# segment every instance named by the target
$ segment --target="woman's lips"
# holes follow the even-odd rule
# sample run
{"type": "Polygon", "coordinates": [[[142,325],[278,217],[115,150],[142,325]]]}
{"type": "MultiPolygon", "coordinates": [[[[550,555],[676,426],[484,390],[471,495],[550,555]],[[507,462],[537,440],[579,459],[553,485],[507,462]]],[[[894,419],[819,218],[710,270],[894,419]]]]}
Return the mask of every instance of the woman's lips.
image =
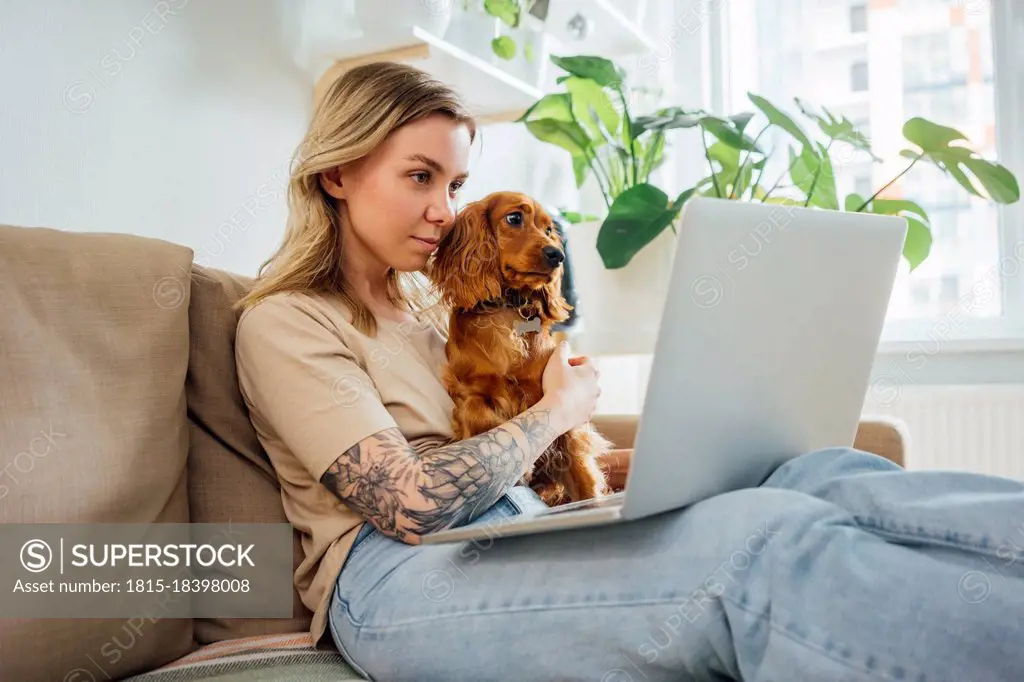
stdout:
{"type": "Polygon", "coordinates": [[[439,240],[431,241],[415,237],[412,237],[413,241],[415,242],[427,251],[430,252],[434,251],[437,247],[439,240]]]}

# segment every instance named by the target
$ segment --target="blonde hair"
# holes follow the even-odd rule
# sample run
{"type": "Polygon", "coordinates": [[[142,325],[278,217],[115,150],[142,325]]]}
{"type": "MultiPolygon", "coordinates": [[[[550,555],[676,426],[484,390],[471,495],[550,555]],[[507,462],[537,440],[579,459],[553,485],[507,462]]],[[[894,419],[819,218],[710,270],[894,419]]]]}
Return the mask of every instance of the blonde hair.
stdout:
{"type": "MultiPolygon", "coordinates": [[[[331,198],[320,185],[320,174],[336,167],[343,167],[369,155],[394,131],[407,124],[439,112],[468,127],[472,140],[476,133],[476,122],[453,90],[416,67],[392,62],[376,62],[352,68],[333,83],[315,110],[308,130],[293,158],[287,192],[289,208],[286,230],[281,245],[261,266],[249,292],[235,305],[242,310],[273,294],[292,291],[326,293],[339,297],[354,314],[354,326],[366,335],[376,336],[377,324],[372,312],[360,299],[342,270],[343,232],[331,198]]],[[[447,325],[442,301],[423,273],[402,273],[390,268],[387,275],[387,297],[394,304],[444,332],[447,325]]]]}

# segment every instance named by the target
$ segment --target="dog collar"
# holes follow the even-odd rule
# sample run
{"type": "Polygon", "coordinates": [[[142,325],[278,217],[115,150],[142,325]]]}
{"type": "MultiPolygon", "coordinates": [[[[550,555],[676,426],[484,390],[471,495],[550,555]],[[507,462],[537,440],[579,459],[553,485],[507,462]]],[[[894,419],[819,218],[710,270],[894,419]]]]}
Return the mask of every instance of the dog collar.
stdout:
{"type": "Polygon", "coordinates": [[[478,302],[469,312],[480,314],[502,309],[509,309],[516,310],[524,320],[529,320],[539,314],[537,302],[523,296],[519,289],[506,289],[504,295],[478,302]]]}

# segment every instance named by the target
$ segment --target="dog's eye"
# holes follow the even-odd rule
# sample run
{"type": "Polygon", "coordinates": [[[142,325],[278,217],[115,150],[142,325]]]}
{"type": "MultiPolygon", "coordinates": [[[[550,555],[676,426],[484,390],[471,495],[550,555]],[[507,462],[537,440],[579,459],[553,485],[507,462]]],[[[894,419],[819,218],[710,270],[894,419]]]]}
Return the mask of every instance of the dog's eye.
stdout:
{"type": "Polygon", "coordinates": [[[550,236],[552,233],[552,229],[553,228],[549,227],[547,229],[546,227],[545,233],[550,236]]]}
{"type": "Polygon", "coordinates": [[[510,225],[515,226],[521,226],[523,223],[523,213],[519,211],[516,211],[509,214],[505,217],[506,222],[510,225]]]}

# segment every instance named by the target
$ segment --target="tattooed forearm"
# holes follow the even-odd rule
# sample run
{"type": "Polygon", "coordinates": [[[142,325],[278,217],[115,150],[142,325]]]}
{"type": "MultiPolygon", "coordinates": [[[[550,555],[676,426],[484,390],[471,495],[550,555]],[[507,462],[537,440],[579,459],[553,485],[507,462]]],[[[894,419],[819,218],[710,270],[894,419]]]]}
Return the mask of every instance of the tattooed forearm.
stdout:
{"type": "Polygon", "coordinates": [[[527,465],[535,460],[560,433],[552,425],[550,410],[534,408],[499,426],[471,438],[439,447],[418,455],[397,429],[389,429],[373,435],[344,452],[322,476],[321,482],[349,507],[371,522],[382,532],[407,542],[416,542],[419,536],[471,521],[486,510],[523,475],[527,465]]]}

